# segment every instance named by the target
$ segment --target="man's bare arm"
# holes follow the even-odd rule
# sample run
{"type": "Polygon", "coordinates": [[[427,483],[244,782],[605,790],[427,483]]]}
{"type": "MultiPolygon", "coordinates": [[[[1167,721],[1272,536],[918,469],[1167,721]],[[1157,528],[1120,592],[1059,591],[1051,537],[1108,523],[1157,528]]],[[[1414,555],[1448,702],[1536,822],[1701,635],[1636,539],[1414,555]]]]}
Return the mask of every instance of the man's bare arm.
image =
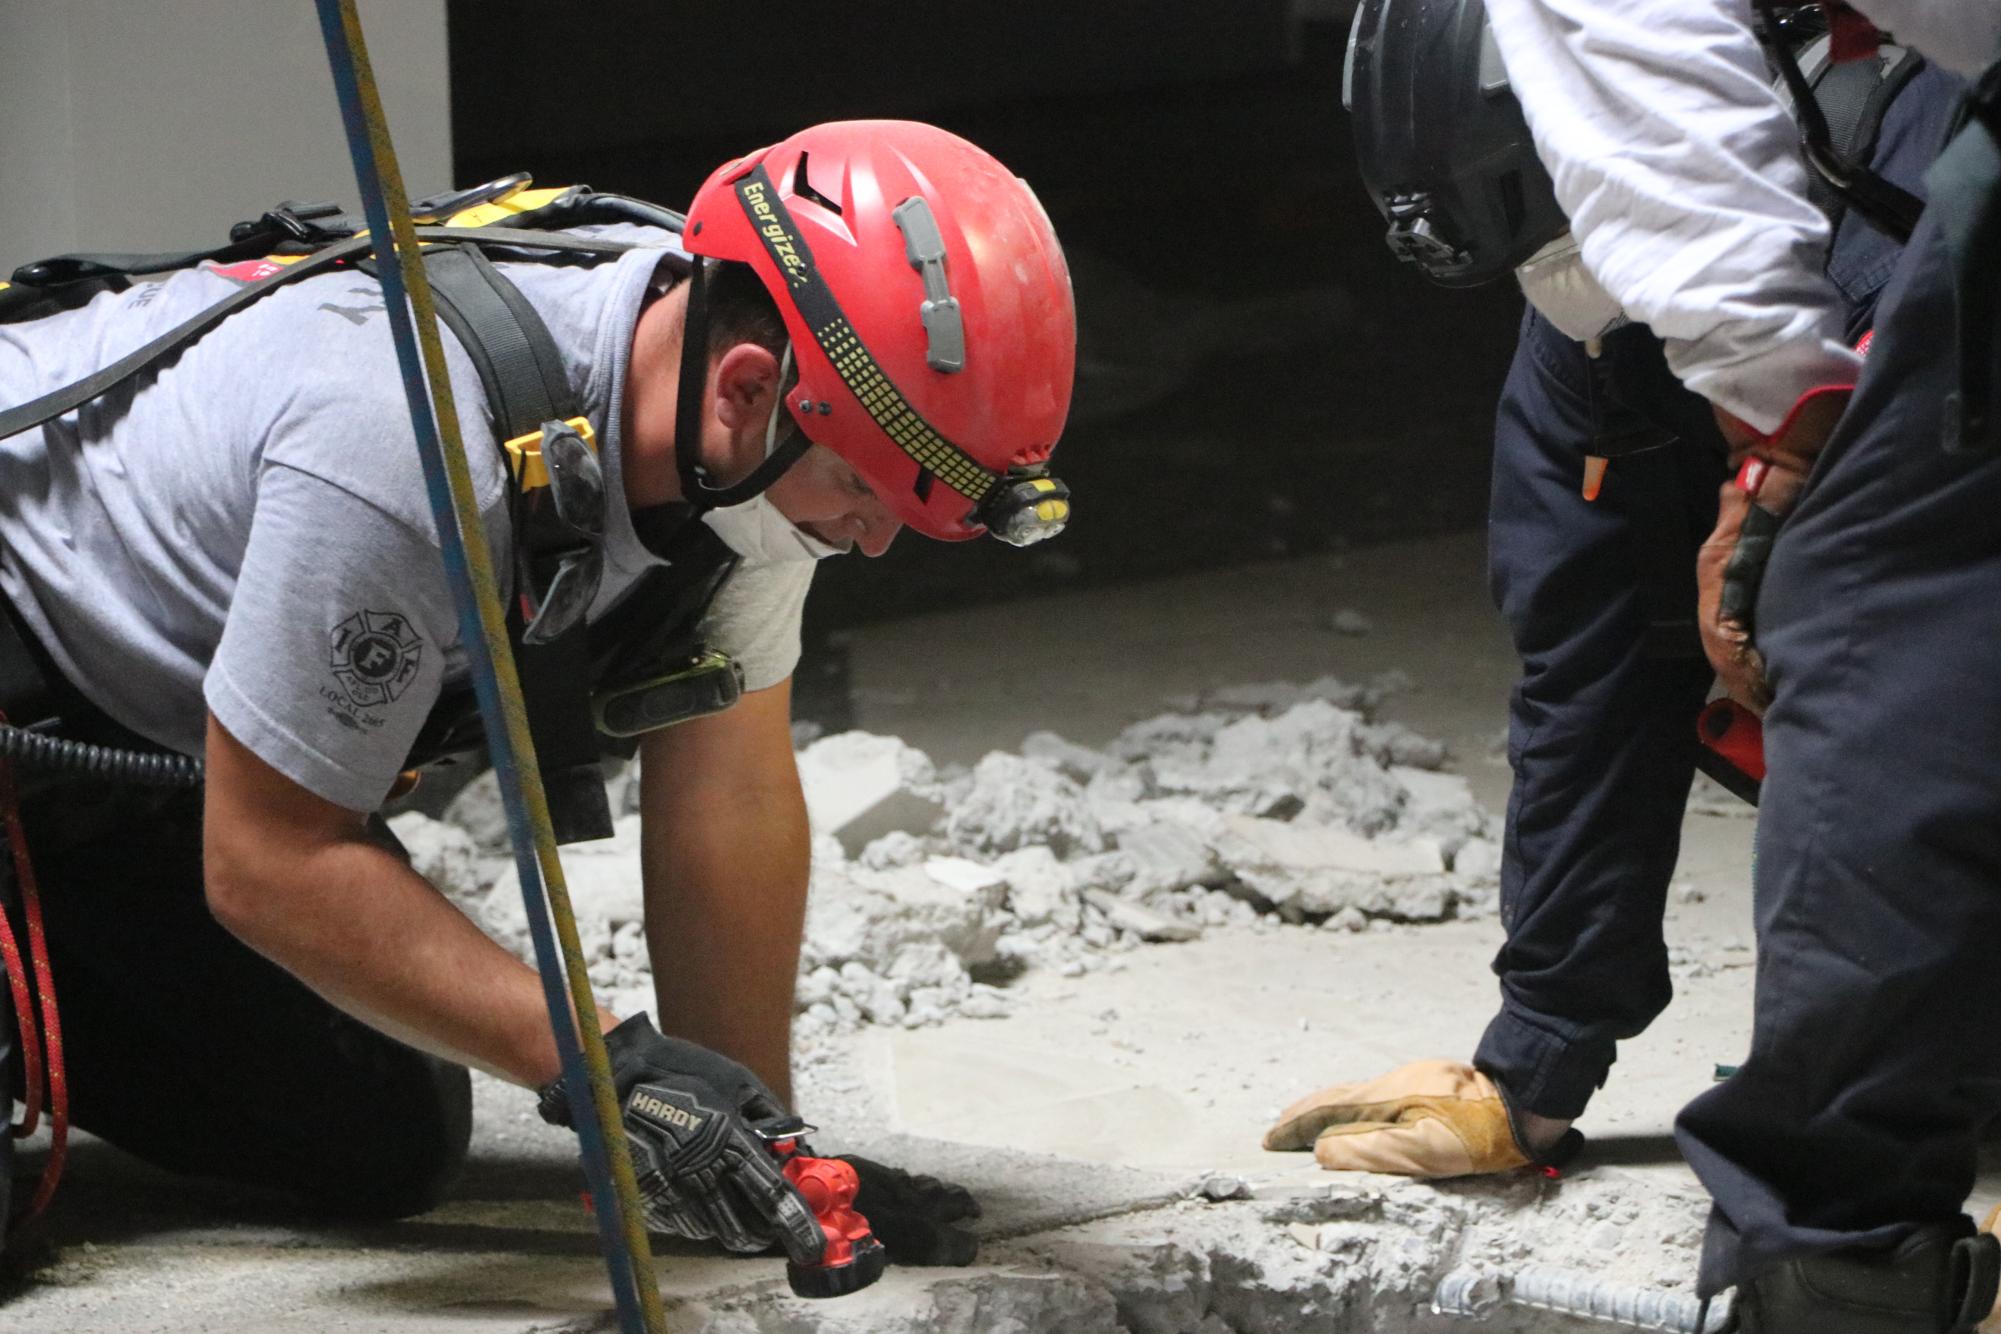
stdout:
{"type": "Polygon", "coordinates": [[[364,816],[323,800],[267,764],[209,717],[204,842],[207,902],[220,924],[337,1006],[403,1042],[532,1088],[548,1082],[559,1072],[559,1061],[536,973],[502,949],[395,854],[366,837],[364,816]]]}
{"type": "Polygon", "coordinates": [[[791,1021],[810,860],[810,834],[790,734],[790,680],[746,695],[731,711],[649,734],[642,744],[643,861],[647,935],[662,1031],[700,1044],[749,1065],[789,1105],[791,1021]]]}

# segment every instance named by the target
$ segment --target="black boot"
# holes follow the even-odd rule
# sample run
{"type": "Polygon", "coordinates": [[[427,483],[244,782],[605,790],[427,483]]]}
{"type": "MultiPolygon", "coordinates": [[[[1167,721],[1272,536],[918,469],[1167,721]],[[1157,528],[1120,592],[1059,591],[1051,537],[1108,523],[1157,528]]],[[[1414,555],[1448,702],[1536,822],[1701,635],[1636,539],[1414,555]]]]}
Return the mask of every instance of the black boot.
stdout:
{"type": "Polygon", "coordinates": [[[1969,1334],[1993,1307],[2001,1265],[2001,1247],[1991,1235],[1975,1235],[1969,1220],[1923,1228],[1889,1252],[1838,1251],[1785,1262],[1764,1271],[1737,1288],[1735,1326],[1745,1334],[1969,1334]]]}

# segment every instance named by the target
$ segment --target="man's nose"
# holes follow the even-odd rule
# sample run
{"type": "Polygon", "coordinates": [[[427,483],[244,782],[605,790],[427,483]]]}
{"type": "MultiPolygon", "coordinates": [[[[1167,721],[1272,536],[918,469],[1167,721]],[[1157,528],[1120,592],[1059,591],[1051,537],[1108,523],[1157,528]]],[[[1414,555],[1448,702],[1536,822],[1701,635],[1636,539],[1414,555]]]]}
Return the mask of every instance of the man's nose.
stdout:
{"type": "Polygon", "coordinates": [[[881,555],[887,550],[902,527],[902,523],[885,513],[870,523],[858,540],[858,545],[866,556],[873,558],[881,555]]]}

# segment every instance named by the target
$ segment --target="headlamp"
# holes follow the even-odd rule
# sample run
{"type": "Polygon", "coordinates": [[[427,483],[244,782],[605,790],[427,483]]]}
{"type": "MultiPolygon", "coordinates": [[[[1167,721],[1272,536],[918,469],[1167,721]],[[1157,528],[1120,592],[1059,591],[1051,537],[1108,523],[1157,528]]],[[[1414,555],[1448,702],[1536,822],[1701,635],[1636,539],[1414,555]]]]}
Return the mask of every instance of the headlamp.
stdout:
{"type": "Polygon", "coordinates": [[[1070,491],[1063,482],[1043,472],[1010,472],[996,484],[976,511],[975,518],[995,537],[1013,546],[1026,546],[1051,538],[1063,530],[1071,514],[1070,491]]]}

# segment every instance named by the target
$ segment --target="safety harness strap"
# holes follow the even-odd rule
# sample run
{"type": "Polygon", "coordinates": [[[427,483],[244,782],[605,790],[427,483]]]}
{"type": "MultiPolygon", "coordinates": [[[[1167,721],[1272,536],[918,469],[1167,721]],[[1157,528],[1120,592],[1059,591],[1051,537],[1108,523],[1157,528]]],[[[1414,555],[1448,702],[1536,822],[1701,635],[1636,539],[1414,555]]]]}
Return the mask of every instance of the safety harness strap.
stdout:
{"type": "MultiPolygon", "coordinates": [[[[249,284],[86,378],[0,413],[0,440],[65,414],[111,391],[127,380],[185,349],[222,321],[280,287],[326,271],[374,250],[372,239],[362,234],[333,244],[249,284]]],[[[503,228],[440,228],[418,228],[421,241],[462,241],[540,250],[612,254],[634,248],[631,244],[503,228]]],[[[78,274],[71,282],[106,276],[98,274],[78,274]]]]}
{"type": "Polygon", "coordinates": [[[341,242],[252,283],[85,378],[0,413],[0,440],[69,412],[101,396],[141,372],[187,347],[223,320],[281,286],[330,269],[371,249],[372,242],[364,237],[341,242]]]}
{"type": "MultiPolygon", "coordinates": [[[[1832,61],[1830,40],[1822,37],[1807,48],[1800,62],[1826,125],[1830,146],[1843,160],[1865,166],[1871,161],[1889,104],[1926,62],[1916,52],[1902,48],[1884,48],[1883,53],[1851,61],[1832,61]]],[[[1848,197],[1820,171],[1808,172],[1808,195],[1837,229],[1851,206],[1848,197]]]]}
{"type": "Polygon", "coordinates": [[[255,220],[240,222],[232,227],[228,244],[196,250],[155,253],[71,253],[20,265],[11,276],[13,283],[32,288],[52,288],[83,281],[126,278],[173,272],[207,261],[224,263],[270,255],[287,246],[313,247],[331,240],[344,239],[360,231],[359,226],[344,218],[337,204],[285,201],[255,220]]]}
{"type": "MultiPolygon", "coordinates": [[[[1809,166],[1853,209],[1900,243],[1908,240],[1924,207],[1922,200],[1839,150],[1826,111],[1788,36],[1792,16],[1780,0],[1752,0],[1759,19],[1753,29],[1784,84],[1800,126],[1802,145],[1809,166]]],[[[1853,53],[1829,40],[1821,49],[1837,60],[1853,53]]],[[[1874,44],[1861,47],[1861,54],[1868,55],[1874,44]]],[[[1881,66],[1873,57],[1868,63],[1881,66]]]]}
{"type": "MultiPolygon", "coordinates": [[[[473,246],[452,244],[425,255],[439,314],[468,354],[480,376],[502,440],[516,438],[581,415],[552,333],[518,288],[473,246]]],[[[589,638],[583,620],[548,643],[527,643],[520,596],[508,600],[507,627],[556,841],[561,844],[611,836],[612,820],[601,771],[592,704],[589,638]]],[[[553,500],[546,489],[529,494],[509,467],[517,586],[528,577],[528,567],[565,535],[549,528],[553,500]]]]}
{"type": "Polygon", "coordinates": [[[427,254],[426,266],[440,303],[439,312],[475,365],[502,437],[507,440],[538,430],[543,422],[566,420],[579,414],[552,334],[520,292],[476,249],[456,244],[427,254]]]}

